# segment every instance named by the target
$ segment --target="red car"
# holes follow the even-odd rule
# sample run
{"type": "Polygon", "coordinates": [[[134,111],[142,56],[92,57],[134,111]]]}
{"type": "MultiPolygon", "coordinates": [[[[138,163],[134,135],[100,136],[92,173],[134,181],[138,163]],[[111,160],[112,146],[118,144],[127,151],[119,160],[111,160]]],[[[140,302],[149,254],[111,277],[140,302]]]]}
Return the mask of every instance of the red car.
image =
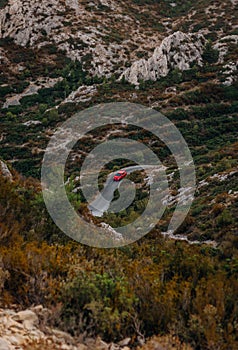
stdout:
{"type": "Polygon", "coordinates": [[[124,178],[127,174],[128,173],[124,170],[121,170],[119,171],[114,175],[113,180],[115,181],[119,181],[124,178]]]}

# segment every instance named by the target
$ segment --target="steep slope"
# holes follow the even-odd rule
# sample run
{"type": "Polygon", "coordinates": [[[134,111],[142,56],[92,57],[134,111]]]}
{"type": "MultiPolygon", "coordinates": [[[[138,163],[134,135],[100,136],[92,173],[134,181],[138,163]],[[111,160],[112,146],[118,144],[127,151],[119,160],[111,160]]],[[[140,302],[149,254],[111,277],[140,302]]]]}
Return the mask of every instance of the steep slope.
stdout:
{"type": "MultiPolygon", "coordinates": [[[[184,348],[237,350],[238,346],[237,330],[238,218],[238,168],[237,151],[238,110],[237,55],[238,31],[237,0],[176,0],[172,1],[142,0],[0,0],[0,244],[0,306],[5,308],[17,304],[17,311],[2,311],[1,317],[8,322],[19,310],[42,304],[53,312],[48,323],[71,334],[72,348],[76,338],[91,338],[91,348],[95,349],[95,337],[100,336],[109,344],[100,343],[99,348],[112,346],[129,337],[131,342],[124,346],[134,348],[144,343],[145,338],[164,333],[163,339],[154,337],[143,347],[147,350],[164,347],[183,348],[177,337],[185,341],[184,348]],[[135,244],[120,249],[104,251],[84,246],[71,241],[54,224],[47,213],[41,194],[39,181],[41,164],[46,146],[55,129],[75,113],[100,103],[121,101],[137,103],[156,109],[166,115],[182,133],[192,153],[196,168],[197,184],[195,200],[187,218],[172,237],[167,230],[177,197],[189,195],[184,188],[180,189],[179,175],[173,157],[163,145],[151,135],[123,126],[95,131],[77,145],[69,156],[66,166],[67,192],[75,209],[99,225],[101,221],[91,217],[80,191],[78,177],[80,160],[100,142],[114,137],[129,137],[153,147],[166,167],[170,186],[170,194],[167,198],[167,210],[158,225],[145,237],[135,244]]],[[[118,215],[110,214],[102,219],[113,227],[134,217],[143,207],[148,190],[142,184],[142,189],[130,207],[118,215]]],[[[53,347],[67,346],[64,341],[59,345],[58,340],[38,329],[33,329],[43,340],[33,346],[42,349],[48,339],[53,347]]],[[[110,170],[110,164],[100,172],[100,186],[110,170]]],[[[133,174],[138,188],[141,174],[133,174]]],[[[112,166],[120,167],[119,161],[112,166]]],[[[9,332],[8,323],[4,331],[9,332]]]]}

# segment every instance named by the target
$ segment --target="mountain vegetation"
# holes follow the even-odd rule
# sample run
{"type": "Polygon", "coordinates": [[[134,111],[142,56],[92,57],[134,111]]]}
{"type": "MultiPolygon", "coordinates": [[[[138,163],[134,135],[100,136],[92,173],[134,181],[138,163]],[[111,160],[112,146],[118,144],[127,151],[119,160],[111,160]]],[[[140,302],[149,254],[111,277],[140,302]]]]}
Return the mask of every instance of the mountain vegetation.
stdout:
{"type": "MultiPolygon", "coordinates": [[[[117,343],[129,337],[127,349],[236,350],[238,346],[238,114],[237,45],[237,0],[214,1],[210,0],[189,1],[141,0],[50,1],[4,0],[0,2],[0,236],[0,308],[22,310],[40,305],[49,310],[44,326],[56,328],[68,333],[85,346],[77,349],[105,349],[98,343],[89,344],[91,339],[102,339],[107,343],[117,343]],[[82,160],[103,138],[126,137],[151,145],[167,170],[170,188],[170,197],[163,217],[147,236],[128,246],[112,249],[101,249],[85,246],[72,240],[59,230],[48,214],[41,191],[40,172],[45,149],[56,128],[75,113],[101,103],[128,101],[150,107],[164,114],[180,130],[190,149],[195,163],[197,181],[194,201],[186,219],[172,236],[167,231],[179,194],[179,172],[168,148],[148,133],[121,125],[116,130],[109,127],[90,133],[74,147],[68,158],[65,171],[66,190],[71,203],[79,213],[98,226],[105,222],[115,228],[133,220],[143,212],[148,200],[148,185],[143,172],[139,171],[128,176],[136,185],[136,197],[130,206],[118,214],[106,213],[100,218],[93,218],[80,191],[78,176],[82,160]]],[[[124,159],[109,164],[100,171],[99,184],[101,190],[109,173],[132,164],[124,159]]],[[[24,349],[50,349],[50,343],[38,343],[33,339],[24,349]]],[[[115,192],[115,199],[121,195],[115,192]]]]}

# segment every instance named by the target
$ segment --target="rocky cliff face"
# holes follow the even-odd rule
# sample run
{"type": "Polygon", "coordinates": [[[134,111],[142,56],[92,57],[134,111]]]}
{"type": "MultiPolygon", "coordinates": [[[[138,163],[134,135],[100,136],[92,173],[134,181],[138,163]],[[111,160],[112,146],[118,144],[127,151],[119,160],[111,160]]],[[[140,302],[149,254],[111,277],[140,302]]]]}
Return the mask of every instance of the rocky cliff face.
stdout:
{"type": "Polygon", "coordinates": [[[160,36],[159,32],[151,37],[140,28],[140,23],[132,19],[123,9],[118,2],[110,0],[97,0],[92,2],[88,1],[82,2],[75,0],[44,0],[40,1],[34,0],[9,0],[7,6],[0,10],[0,38],[12,38],[16,44],[23,46],[28,46],[38,48],[49,44],[54,45],[60,50],[66,52],[67,56],[71,58],[90,63],[90,70],[93,74],[102,75],[109,75],[124,66],[125,62],[130,59],[132,47],[144,48],[153,46],[160,36]],[[105,14],[102,22],[101,11],[105,14]],[[130,35],[128,38],[128,31],[130,31],[130,35]]]}
{"type": "Polygon", "coordinates": [[[121,78],[123,77],[132,84],[138,85],[140,80],[146,81],[147,80],[151,80],[155,81],[160,77],[166,76],[170,70],[177,68],[182,71],[190,68],[193,62],[197,64],[197,65],[202,66],[202,55],[206,41],[202,34],[188,34],[178,31],[164,38],[160,46],[155,49],[153,55],[148,60],[142,59],[135,62],[122,74],[121,78]]]}
{"type": "MultiPolygon", "coordinates": [[[[170,9],[179,14],[178,4],[174,2],[170,4],[166,2],[139,5],[141,1],[117,0],[96,0],[92,1],[66,0],[44,0],[40,1],[34,0],[9,0],[4,7],[0,9],[0,38],[12,38],[16,44],[38,49],[47,45],[54,45],[58,50],[62,50],[69,57],[83,62],[89,72],[101,76],[109,76],[116,73],[120,74],[124,72],[125,79],[137,85],[139,79],[155,79],[160,76],[165,76],[172,68],[188,69],[195,60],[198,65],[202,65],[201,55],[204,45],[204,35],[214,32],[214,26],[220,27],[218,21],[221,15],[223,24],[227,29],[234,27],[236,20],[234,13],[236,2],[228,0],[221,3],[215,2],[203,9],[196,10],[196,4],[184,15],[180,17],[175,15],[175,20],[168,16],[170,9]],[[148,60],[144,59],[154,50],[153,54],[148,60]],[[205,27],[201,26],[201,19],[206,23],[205,27]],[[185,28],[184,33],[177,30],[181,28],[185,28]],[[132,61],[132,66],[125,71],[126,67],[130,66],[132,61]],[[167,6],[163,12],[163,6],[167,6]],[[144,58],[138,60],[139,56],[144,58]]],[[[222,44],[218,41],[226,35],[223,30],[216,30],[216,44],[223,53],[221,56],[222,60],[227,52],[226,41],[222,44]]]]}

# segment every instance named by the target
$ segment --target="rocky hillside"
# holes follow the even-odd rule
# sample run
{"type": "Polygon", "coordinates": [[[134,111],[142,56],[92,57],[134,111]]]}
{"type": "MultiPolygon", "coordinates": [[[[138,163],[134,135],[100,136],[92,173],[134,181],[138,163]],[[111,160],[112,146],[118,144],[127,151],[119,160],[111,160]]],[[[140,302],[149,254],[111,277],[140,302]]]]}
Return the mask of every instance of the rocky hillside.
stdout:
{"type": "MultiPolygon", "coordinates": [[[[238,0],[232,0],[172,0],[41,0],[0,0],[0,338],[0,350],[25,349],[126,350],[140,348],[147,350],[163,349],[234,350],[238,348],[237,328],[238,228],[238,117],[238,0]],[[100,250],[77,244],[64,235],[54,224],[48,214],[43,201],[39,179],[42,159],[48,142],[55,129],[75,113],[100,103],[127,101],[141,104],[160,111],[172,121],[183,135],[191,151],[195,163],[197,180],[194,202],[185,221],[172,235],[167,228],[178,198],[186,199],[189,195],[186,188],[180,188],[179,172],[168,149],[151,135],[120,125],[117,130],[109,127],[88,135],[83,142],[76,145],[66,164],[66,188],[72,203],[80,214],[99,225],[114,227],[125,224],[143,211],[148,191],[139,174],[130,174],[139,189],[135,200],[127,210],[116,215],[110,213],[99,219],[91,218],[81,192],[78,176],[80,161],[102,140],[123,136],[142,141],[154,149],[167,171],[170,189],[165,213],[158,225],[145,237],[135,244],[116,250],[100,250]]],[[[100,172],[100,186],[110,170],[110,164],[100,172]]],[[[113,164],[116,169],[129,164],[120,162],[113,164]]]]}
{"type": "Polygon", "coordinates": [[[192,64],[196,63],[199,66],[203,65],[202,55],[205,49],[205,38],[200,34],[187,34],[178,31],[165,38],[162,42],[160,46],[156,48],[152,56],[148,60],[142,59],[133,63],[131,67],[126,70],[121,77],[133,84],[138,85],[140,81],[146,81],[148,80],[155,81],[162,77],[167,76],[169,72],[177,68],[181,71],[187,70],[191,68],[192,64]]]}
{"type": "MultiPolygon", "coordinates": [[[[237,17],[235,13],[237,1],[199,1],[193,5],[188,1],[163,2],[136,0],[129,1],[97,0],[91,1],[45,0],[40,2],[24,0],[3,1],[2,9],[0,9],[0,38],[12,38],[17,45],[39,49],[48,45],[54,45],[59,50],[65,52],[68,57],[84,62],[85,67],[94,74],[106,76],[123,71],[125,67],[136,61],[136,57],[150,56],[150,52],[160,45],[161,41],[167,36],[179,29],[187,33],[198,33],[212,38],[217,46],[226,52],[227,42],[237,42],[237,36],[235,32],[237,17]]],[[[201,63],[201,41],[196,48],[196,37],[195,40],[195,52],[192,46],[190,59],[197,60],[201,63]]],[[[176,35],[175,40],[175,48],[183,38],[176,35]]],[[[170,39],[163,42],[165,50],[169,49],[170,39]]],[[[181,48],[187,56],[189,47],[185,46],[181,48]]],[[[156,49],[153,58],[160,54],[161,48],[156,49]]],[[[163,73],[167,72],[165,67],[163,73]]]]}
{"type": "Polygon", "coordinates": [[[87,66],[93,74],[106,75],[111,74],[118,70],[122,70],[125,63],[135,55],[135,48],[147,50],[153,47],[160,37],[159,33],[155,33],[154,38],[149,36],[148,31],[145,32],[140,26],[140,22],[135,19],[135,15],[132,8],[124,2],[116,1],[103,1],[97,0],[92,2],[88,1],[65,1],[59,0],[55,1],[45,0],[41,2],[21,0],[17,1],[12,0],[1,10],[0,21],[0,36],[3,38],[8,37],[13,38],[15,43],[22,46],[28,46],[36,48],[40,48],[50,44],[55,46],[66,53],[68,57],[84,61],[87,66]],[[130,37],[127,36],[130,31],[130,37]]]}

